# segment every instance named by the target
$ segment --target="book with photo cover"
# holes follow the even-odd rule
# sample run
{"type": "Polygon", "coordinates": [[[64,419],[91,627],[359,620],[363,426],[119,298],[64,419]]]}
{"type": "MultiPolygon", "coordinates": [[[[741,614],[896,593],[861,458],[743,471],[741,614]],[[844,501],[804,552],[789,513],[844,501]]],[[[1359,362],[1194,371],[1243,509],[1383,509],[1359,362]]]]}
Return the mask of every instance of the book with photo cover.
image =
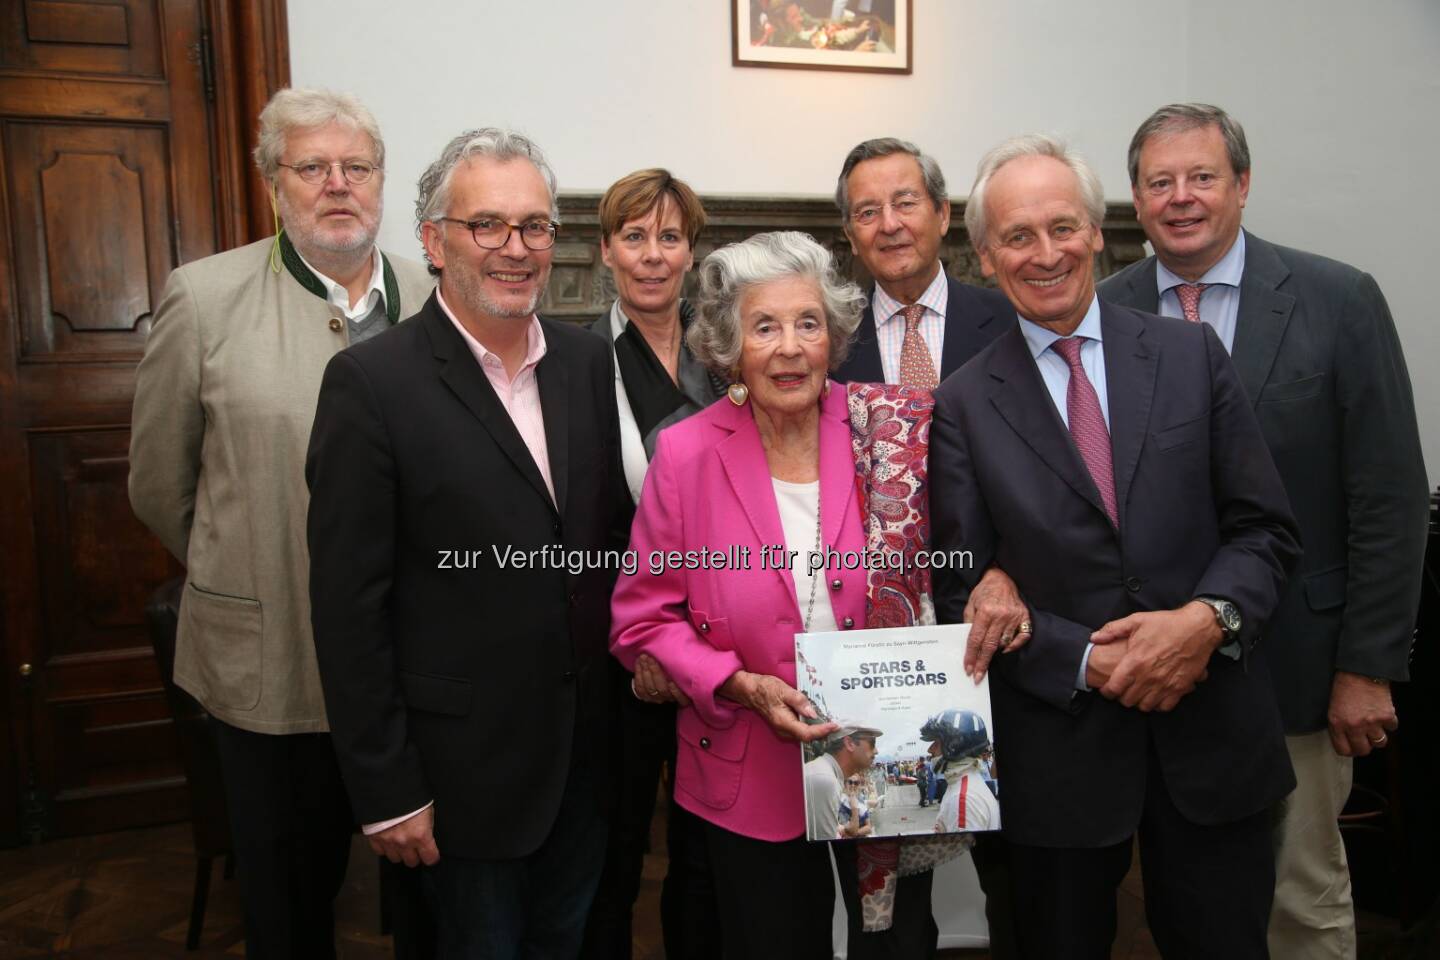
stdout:
{"type": "Polygon", "coordinates": [[[963,660],[969,626],[959,624],[796,634],[797,686],[814,706],[821,719],[841,725],[829,738],[802,746],[808,840],[818,841],[995,830],[1000,828],[999,792],[988,676],[978,685],[963,673],[963,660]]]}

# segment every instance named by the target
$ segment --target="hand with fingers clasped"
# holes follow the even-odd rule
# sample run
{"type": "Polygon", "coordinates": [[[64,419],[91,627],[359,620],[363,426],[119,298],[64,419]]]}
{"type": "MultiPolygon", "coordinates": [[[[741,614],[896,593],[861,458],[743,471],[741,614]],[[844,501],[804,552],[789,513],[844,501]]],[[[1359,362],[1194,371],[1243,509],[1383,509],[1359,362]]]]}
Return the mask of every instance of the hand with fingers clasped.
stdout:
{"type": "Polygon", "coordinates": [[[690,705],[690,699],[670,678],[668,674],[656,659],[647,653],[640,653],[636,660],[634,676],[631,681],[631,688],[636,698],[644,702],[653,704],[674,703],[682,707],[690,705]]]}
{"type": "Polygon", "coordinates": [[[380,832],[368,836],[369,845],[376,854],[387,858],[393,863],[403,863],[410,868],[422,864],[429,866],[438,862],[440,858],[433,834],[434,808],[430,806],[411,817],[380,832]]]}
{"type": "Polygon", "coordinates": [[[998,567],[989,567],[970,594],[963,615],[964,621],[971,625],[964,660],[964,670],[977,684],[983,679],[995,652],[1009,653],[1019,649],[1030,639],[1032,628],[1029,610],[1021,598],[1013,580],[998,567]]]}
{"type": "Polygon", "coordinates": [[[1143,711],[1169,711],[1208,676],[1207,665],[1211,655],[1225,639],[1211,608],[1201,602],[1193,601],[1175,610],[1138,613],[1107,623],[1091,635],[1093,647],[1087,666],[1087,683],[1108,698],[1143,711]]]}
{"type": "Polygon", "coordinates": [[[719,694],[759,715],[781,739],[807,742],[823,739],[840,727],[836,722],[806,723],[819,717],[816,710],[805,695],[778,677],[740,670],[730,676],[718,689],[719,694]]]}

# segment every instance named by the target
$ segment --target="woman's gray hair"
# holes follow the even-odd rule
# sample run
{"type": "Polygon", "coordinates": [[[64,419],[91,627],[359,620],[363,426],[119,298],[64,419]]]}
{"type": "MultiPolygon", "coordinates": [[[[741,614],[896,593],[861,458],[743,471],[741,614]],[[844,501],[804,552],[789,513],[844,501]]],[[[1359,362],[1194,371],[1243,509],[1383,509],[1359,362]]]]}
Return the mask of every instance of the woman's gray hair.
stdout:
{"type": "Polygon", "coordinates": [[[1140,125],[1133,137],[1128,150],[1128,172],[1132,187],[1138,185],[1140,154],[1146,142],[1154,136],[1180,133],[1214,124],[1221,133],[1233,172],[1238,176],[1250,170],[1251,160],[1248,144],[1242,125],[1221,108],[1205,103],[1177,103],[1160,107],[1140,125]]]}
{"type": "Polygon", "coordinates": [[[1106,208],[1101,181],[1084,158],[1071,150],[1060,139],[1040,134],[1028,134],[1007,139],[984,155],[979,164],[976,178],[965,207],[965,223],[971,242],[977,251],[984,249],[988,243],[985,204],[985,192],[994,174],[1008,162],[1027,157],[1049,157],[1063,162],[1076,175],[1081,200],[1091,224],[1098,230],[1103,224],[1106,208]]]}
{"type": "Polygon", "coordinates": [[[829,341],[828,369],[833,371],[846,357],[867,300],[858,286],[837,276],[831,253],[808,234],[792,231],[764,232],[712,252],[700,265],[696,316],[685,337],[693,356],[718,376],[732,378],[737,370],[743,339],[739,309],[743,294],[750,287],[796,276],[815,281],[824,304],[829,341]]]}
{"type": "Polygon", "coordinates": [[[372,113],[353,95],[316,88],[288,88],[278,91],[260,112],[257,144],[252,156],[262,177],[273,181],[278,174],[281,159],[287,147],[287,136],[294,130],[318,128],[332,122],[353,128],[367,134],[372,141],[375,166],[384,169],[385,149],[378,125],[372,113]]]}
{"type": "Polygon", "coordinates": [[[556,178],[541,149],[530,139],[516,132],[492,127],[486,127],[464,132],[452,139],[419,179],[416,206],[416,234],[420,236],[422,224],[445,217],[454,171],[459,165],[476,157],[485,157],[501,161],[523,158],[533,163],[544,179],[550,196],[550,220],[559,224],[556,178]]]}

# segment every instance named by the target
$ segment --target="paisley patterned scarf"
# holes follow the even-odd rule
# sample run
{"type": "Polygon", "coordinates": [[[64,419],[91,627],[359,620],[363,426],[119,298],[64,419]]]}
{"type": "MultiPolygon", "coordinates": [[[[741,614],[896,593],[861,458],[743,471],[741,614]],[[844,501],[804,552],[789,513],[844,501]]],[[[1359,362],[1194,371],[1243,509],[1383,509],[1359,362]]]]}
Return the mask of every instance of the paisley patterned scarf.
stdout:
{"type": "MultiPolygon", "coordinates": [[[[895,385],[850,383],[846,388],[857,482],[866,532],[866,550],[902,555],[905,561],[868,572],[866,628],[935,624],[929,568],[909,562],[929,541],[927,462],[929,428],[934,405],[930,390],[895,385]]],[[[968,834],[858,841],[857,854],[864,931],[884,931],[892,926],[898,877],[922,872],[961,855],[974,841],[968,834]]]]}

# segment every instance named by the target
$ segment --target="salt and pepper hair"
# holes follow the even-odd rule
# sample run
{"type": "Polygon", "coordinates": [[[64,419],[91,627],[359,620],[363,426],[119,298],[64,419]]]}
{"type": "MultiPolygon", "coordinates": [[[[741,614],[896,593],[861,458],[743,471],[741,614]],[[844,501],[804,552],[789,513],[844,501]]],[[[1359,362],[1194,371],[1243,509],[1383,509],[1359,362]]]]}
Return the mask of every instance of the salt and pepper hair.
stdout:
{"type": "Polygon", "coordinates": [[[990,181],[996,172],[1011,161],[1028,157],[1049,157],[1064,163],[1076,176],[1081,201],[1091,225],[1098,229],[1102,226],[1106,208],[1101,181],[1084,158],[1071,150],[1059,139],[1041,134],[1028,134],[1007,139],[986,153],[979,163],[976,179],[965,207],[965,224],[972,243],[977,251],[985,249],[989,243],[985,196],[990,181]]]}
{"type": "Polygon", "coordinates": [[[834,370],[846,356],[867,301],[858,286],[837,276],[831,253],[807,234],[793,231],[778,231],[759,234],[716,250],[704,259],[699,268],[698,312],[685,337],[693,356],[719,377],[733,378],[738,367],[743,338],[740,302],[745,292],[753,286],[798,277],[812,280],[817,286],[824,306],[829,342],[828,370],[834,370]]]}
{"type": "Polygon", "coordinates": [[[287,137],[292,131],[322,127],[332,122],[358,130],[368,135],[373,145],[373,161],[378,168],[384,167],[385,150],[378,124],[369,109],[353,95],[316,88],[288,88],[277,91],[260,113],[257,143],[252,156],[262,177],[274,181],[287,145],[287,137]]]}
{"type": "Polygon", "coordinates": [[[1243,127],[1221,108],[1205,103],[1177,103],[1160,107],[1141,124],[1132,138],[1128,152],[1128,171],[1132,187],[1138,186],[1140,153],[1147,141],[1155,136],[1175,134],[1214,124],[1221,133],[1232,169],[1237,176],[1250,171],[1250,153],[1243,127]]]}
{"type": "Polygon", "coordinates": [[[419,178],[416,205],[417,237],[422,224],[438,220],[446,215],[454,171],[462,163],[478,157],[484,157],[503,162],[518,159],[529,160],[543,176],[550,196],[550,219],[559,224],[556,177],[539,146],[522,134],[494,127],[486,127],[464,132],[452,139],[419,178]]]}
{"type": "Polygon", "coordinates": [[[914,143],[896,138],[887,137],[868,140],[857,145],[847,154],[839,176],[835,193],[835,202],[844,220],[848,223],[850,213],[848,187],[848,177],[858,165],[864,161],[902,153],[914,157],[920,167],[926,192],[937,211],[948,198],[944,176],[937,162],[918,148],[914,143]]]}

